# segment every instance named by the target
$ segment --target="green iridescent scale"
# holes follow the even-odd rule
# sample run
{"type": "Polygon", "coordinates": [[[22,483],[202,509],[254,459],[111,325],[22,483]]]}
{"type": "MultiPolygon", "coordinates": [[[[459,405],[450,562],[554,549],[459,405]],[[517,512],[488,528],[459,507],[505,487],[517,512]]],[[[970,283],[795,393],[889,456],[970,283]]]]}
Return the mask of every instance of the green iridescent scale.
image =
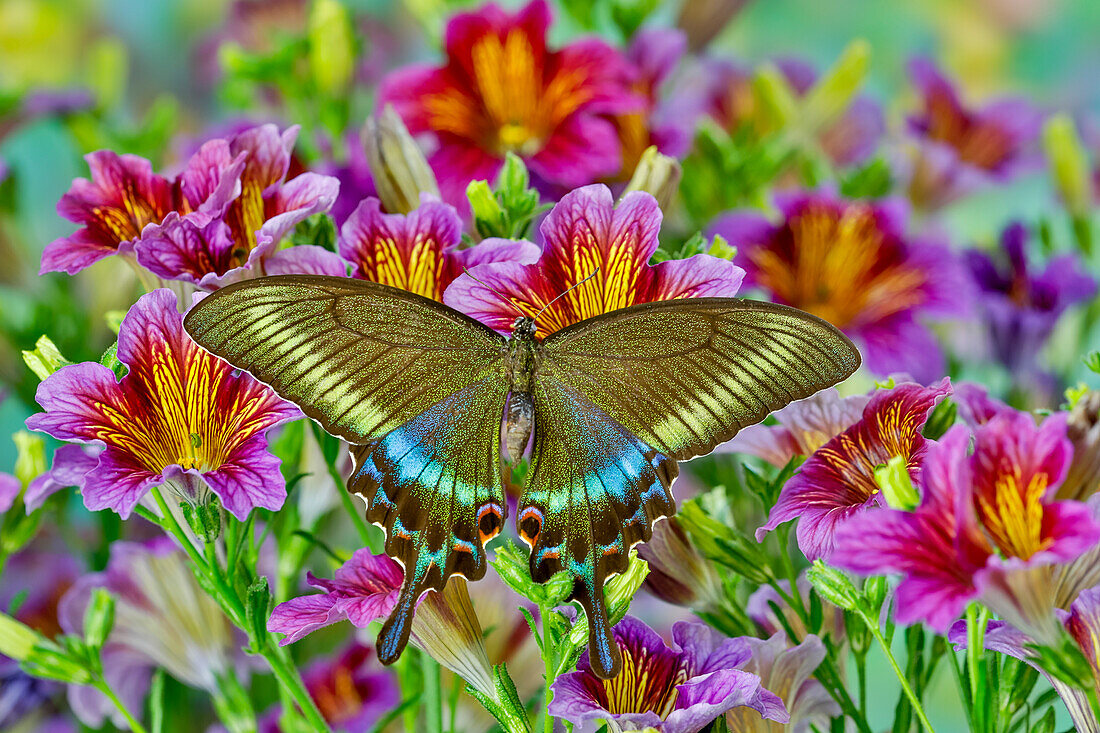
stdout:
{"type": "MultiPolygon", "coordinates": [[[[589,618],[591,661],[596,673],[610,678],[622,665],[612,640],[602,593],[606,578],[625,569],[630,547],[650,538],[653,521],[676,511],[670,488],[678,472],[676,461],[703,454],[778,408],[842,380],[859,366],[859,353],[837,329],[812,316],[784,306],[731,299],[689,299],[640,305],[592,318],[536,341],[531,321],[520,318],[509,340],[449,307],[407,292],[368,282],[318,276],[276,276],[234,284],[207,297],[188,313],[184,326],[200,345],[273,387],[331,433],[351,443],[355,466],[348,488],[367,499],[367,517],[387,530],[386,550],[406,568],[401,598],[379,636],[379,658],[393,662],[406,644],[417,598],[428,589],[441,589],[453,573],[475,580],[486,573],[485,544],[501,530],[506,510],[501,474],[501,426],[506,402],[533,410],[534,442],[531,474],[516,517],[520,535],[531,547],[531,575],[540,582],[563,570],[574,576],[573,594],[589,618]]],[[[509,431],[509,445],[527,442],[509,431]]]]}

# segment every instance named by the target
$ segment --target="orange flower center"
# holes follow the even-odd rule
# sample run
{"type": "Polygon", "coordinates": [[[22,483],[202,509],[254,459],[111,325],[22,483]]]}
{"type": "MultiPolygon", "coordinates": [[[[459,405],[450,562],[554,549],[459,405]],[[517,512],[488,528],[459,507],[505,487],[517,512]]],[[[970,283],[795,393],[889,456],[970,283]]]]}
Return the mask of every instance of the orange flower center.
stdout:
{"type": "Polygon", "coordinates": [[[471,49],[473,76],[469,93],[455,87],[427,97],[424,101],[431,128],[476,141],[485,149],[499,155],[511,151],[528,158],[539,152],[560,124],[592,97],[586,86],[587,75],[583,70],[562,68],[549,80],[544,80],[544,70],[527,34],[522,29],[512,29],[504,38],[489,33],[478,40],[471,49]]]}
{"type": "Polygon", "coordinates": [[[899,245],[880,229],[871,210],[866,206],[852,205],[839,214],[825,207],[811,206],[789,221],[788,226],[777,235],[783,239],[776,247],[753,247],[748,255],[755,268],[758,282],[785,302],[818,316],[841,328],[877,321],[920,304],[924,299],[922,288],[926,281],[924,273],[906,264],[902,258],[899,245]]]}
{"type": "Polygon", "coordinates": [[[340,666],[334,672],[332,678],[312,692],[320,711],[327,722],[335,724],[353,718],[359,711],[362,706],[363,698],[356,686],[351,670],[344,666],[340,666]]]}
{"type": "Polygon", "coordinates": [[[222,466],[236,447],[259,430],[262,414],[253,403],[263,397],[262,393],[236,393],[233,403],[227,403],[223,393],[229,389],[230,371],[224,364],[189,341],[182,355],[174,353],[166,343],[158,343],[149,355],[150,372],[146,374],[133,370],[128,377],[143,384],[135,390],[126,392],[121,404],[99,403],[98,407],[105,419],[104,424],[97,427],[95,437],[120,448],[135,457],[146,469],[158,473],[170,465],[206,472],[222,466]]]}
{"type": "Polygon", "coordinates": [[[977,507],[983,526],[993,542],[1006,557],[1013,557],[1026,560],[1049,546],[1052,539],[1042,537],[1043,511],[1042,498],[1048,486],[1048,476],[1042,473],[1034,474],[1025,486],[1018,472],[998,476],[993,485],[992,492],[980,492],[977,496],[977,507]]]}

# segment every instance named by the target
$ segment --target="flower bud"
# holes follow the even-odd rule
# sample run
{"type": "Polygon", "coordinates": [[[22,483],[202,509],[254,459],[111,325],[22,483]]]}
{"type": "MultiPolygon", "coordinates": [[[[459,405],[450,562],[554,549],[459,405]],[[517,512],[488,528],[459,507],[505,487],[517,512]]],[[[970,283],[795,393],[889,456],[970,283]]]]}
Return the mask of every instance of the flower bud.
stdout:
{"type": "Polygon", "coordinates": [[[108,591],[103,588],[94,588],[89,603],[85,610],[84,617],[84,641],[91,649],[98,649],[103,646],[114,624],[115,612],[115,600],[108,591]]]}
{"type": "Polygon", "coordinates": [[[392,106],[387,105],[380,115],[368,117],[362,134],[369,165],[380,200],[389,213],[408,213],[419,206],[421,193],[427,193],[439,199],[440,191],[434,175],[423,154],[392,106]]]}
{"type": "Polygon", "coordinates": [[[470,204],[476,230],[481,237],[507,236],[509,226],[507,215],[485,180],[476,180],[470,182],[466,190],[466,195],[470,204]]]}
{"type": "Polygon", "coordinates": [[[806,94],[802,102],[802,107],[798,124],[809,133],[814,133],[830,125],[840,117],[849,106],[865,77],[869,66],[871,51],[870,44],[861,39],[857,39],[848,44],[835,63],[826,71],[822,77],[806,94]]]}
{"type": "Polygon", "coordinates": [[[14,475],[25,487],[48,470],[46,459],[45,442],[41,434],[21,430],[13,434],[12,438],[17,448],[17,456],[14,468],[14,475]]]}
{"type": "Polygon", "coordinates": [[[1100,487],[1100,391],[1089,390],[1077,400],[1070,412],[1067,422],[1067,436],[1073,444],[1073,454],[1065,478],[1057,491],[1056,498],[1060,500],[1069,499],[1083,501],[1095,494],[1100,487]]]}
{"type": "Polygon", "coordinates": [[[682,168],[677,160],[658,152],[656,146],[650,146],[644,151],[623,194],[633,191],[646,191],[655,197],[661,209],[666,209],[670,204],[682,178],[682,168]]]}
{"type": "Polygon", "coordinates": [[[894,509],[905,511],[912,511],[919,505],[920,497],[913,485],[908,470],[906,459],[901,456],[894,456],[885,464],[874,468],[874,478],[888,506],[894,509]]]}
{"type": "Polygon", "coordinates": [[[806,571],[807,576],[818,593],[824,598],[840,608],[850,610],[855,609],[859,602],[859,594],[847,575],[838,569],[829,566],[819,559],[806,571]]]}
{"type": "Polygon", "coordinates": [[[1058,192],[1071,215],[1080,217],[1088,215],[1091,186],[1086,154],[1071,118],[1064,113],[1052,116],[1045,124],[1042,135],[1043,146],[1048,160],[1050,171],[1058,192]]]}
{"type": "Polygon", "coordinates": [[[716,38],[748,1],[746,0],[685,0],[681,5],[676,23],[677,27],[683,30],[687,36],[689,50],[694,53],[702,50],[716,38]]]}
{"type": "Polygon", "coordinates": [[[673,604],[687,607],[706,606],[719,603],[722,598],[720,581],[712,567],[696,549],[678,520],[673,517],[655,523],[651,540],[639,547],[639,555],[648,562],[650,572],[645,581],[645,585],[649,591],[659,598],[673,604]]]}
{"type": "Polygon", "coordinates": [[[0,653],[17,661],[22,662],[26,660],[37,643],[45,638],[30,627],[3,613],[0,613],[0,653]]]}
{"type": "Polygon", "coordinates": [[[312,78],[318,90],[324,94],[332,96],[342,95],[350,85],[354,72],[355,56],[354,37],[349,12],[339,0],[314,0],[309,17],[308,37],[309,41],[309,62],[312,78]]]}
{"type": "Polygon", "coordinates": [[[33,351],[22,351],[24,361],[40,380],[44,380],[62,367],[72,363],[63,357],[56,346],[49,337],[43,335],[37,340],[33,351]]]}

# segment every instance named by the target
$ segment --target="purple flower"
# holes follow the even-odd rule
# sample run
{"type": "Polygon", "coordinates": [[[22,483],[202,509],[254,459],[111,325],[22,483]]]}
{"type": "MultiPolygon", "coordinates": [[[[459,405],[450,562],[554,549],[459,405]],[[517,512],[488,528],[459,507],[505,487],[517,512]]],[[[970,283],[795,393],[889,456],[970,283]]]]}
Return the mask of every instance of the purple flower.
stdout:
{"type": "Polygon", "coordinates": [[[774,224],[755,212],[736,212],[719,217],[710,228],[737,249],[735,261],[746,270],[746,284],[766,291],[775,301],[803,309],[832,323],[857,343],[869,368],[880,375],[907,370],[922,382],[939,378],[945,370],[939,345],[923,321],[927,318],[957,315],[967,309],[966,279],[948,248],[932,240],[907,238],[907,209],[900,200],[871,203],[843,199],[827,191],[783,194],[776,197],[780,220],[774,224]]]}
{"type": "Polygon", "coordinates": [[[911,475],[919,474],[927,445],[921,430],[930,412],[938,401],[952,391],[946,378],[936,386],[927,388],[911,383],[875,391],[864,409],[860,420],[819,447],[784,486],[766,524],[756,531],[757,540],[784,522],[798,518],[797,536],[799,547],[808,559],[828,558],[833,550],[839,528],[854,517],[882,504],[873,470],[897,456],[904,458],[911,475]]]}
{"type": "Polygon", "coordinates": [[[247,277],[294,272],[345,275],[344,266],[335,254],[313,244],[278,250],[279,244],[298,224],[312,215],[328,211],[336,198],[339,182],[333,177],[307,172],[285,182],[298,129],[293,126],[280,134],[276,125],[269,124],[245,130],[227,140],[210,141],[202,147],[221,151],[215,164],[210,166],[209,175],[221,179],[228,176],[236,182],[235,194],[217,216],[205,218],[186,217],[174,212],[166,215],[158,225],[144,232],[136,246],[137,261],[160,278],[190,282],[209,291],[247,277]]]}
{"type": "Polygon", "coordinates": [[[76,477],[86,506],[92,510],[110,508],[126,518],[151,487],[166,483],[193,501],[209,487],[228,511],[243,520],[254,507],[278,509],[286,498],[285,484],[277,458],[267,451],[265,433],[270,427],[301,416],[298,408],[278,398],[272,390],[244,374],[236,375],[230,366],[197,346],[185,333],[173,293],[161,289],[141,297],[123,320],[119,335],[117,356],[129,371],[120,381],[109,368],[90,362],[63,367],[40,384],[35,398],[46,411],[27,418],[27,427],[66,441],[104,447],[95,469],[76,477]]]}
{"type": "Polygon", "coordinates": [[[10,509],[19,495],[23,488],[22,483],[15,476],[5,473],[0,473],[0,512],[5,512],[10,509]]]}
{"type": "Polygon", "coordinates": [[[1052,499],[1066,471],[1071,452],[1063,414],[1050,417],[1037,427],[1028,413],[999,414],[973,430],[974,453],[966,455],[971,436],[967,426],[955,426],[938,442],[930,446],[917,482],[923,500],[914,512],[881,508],[852,520],[837,533],[833,564],[864,574],[904,573],[905,577],[897,589],[898,623],[908,623],[921,618],[937,629],[945,630],[969,601],[979,596],[993,609],[1038,634],[1053,616],[1054,590],[1035,592],[1036,582],[1049,580],[1050,572],[1034,573],[1035,568],[1072,561],[1100,541],[1100,525],[1085,504],[1052,499]]]}
{"type": "Polygon", "coordinates": [[[453,206],[423,196],[420,206],[407,215],[382,213],[380,200],[372,198],[362,201],[341,228],[338,246],[340,256],[352,264],[352,276],[404,289],[441,302],[445,290],[465,269],[486,263],[510,261],[527,264],[538,260],[539,248],[530,242],[499,239],[487,239],[472,247],[461,249],[462,221],[453,206]]]}
{"type": "Polygon", "coordinates": [[[536,323],[541,337],[593,316],[638,303],[689,297],[729,297],[737,293],[744,272],[729,261],[700,254],[685,260],[670,260],[651,267],[648,262],[656,250],[662,215],[655,199],[646,192],[629,192],[616,207],[610,189],[599,184],[582,187],[564,196],[543,221],[540,228],[545,244],[538,262],[528,265],[513,262],[482,265],[471,271],[475,278],[465,274],[455,279],[444,295],[444,302],[500,331],[510,330],[518,309],[532,317],[540,313],[536,323]],[[488,288],[493,289],[513,301],[511,308],[488,288]],[[595,277],[575,287],[595,272],[595,277]]]}
{"type": "Polygon", "coordinates": [[[909,170],[908,195],[916,206],[927,209],[937,208],[975,189],[991,183],[1009,180],[1021,171],[1033,166],[1040,159],[1031,151],[1042,124],[1042,114],[1023,99],[999,99],[978,110],[968,108],[961,102],[955,89],[928,59],[915,58],[909,64],[910,75],[921,98],[923,109],[908,119],[908,126],[916,141],[916,151],[909,170]]]}
{"type": "Polygon", "coordinates": [[[985,323],[990,350],[994,358],[1018,378],[1034,377],[1038,371],[1036,360],[1061,315],[1072,305],[1092,299],[1098,290],[1096,280],[1087,273],[1073,254],[1052,258],[1040,273],[1028,261],[1029,230],[1021,223],[1013,223],[1004,230],[1001,237],[1002,256],[997,259],[981,251],[971,250],[966,253],[966,263],[977,289],[980,315],[985,323]]]}
{"type": "Polygon", "coordinates": [[[279,643],[285,645],[299,640],[315,630],[342,620],[348,620],[357,627],[364,628],[373,621],[388,616],[396,604],[404,574],[401,566],[386,555],[375,555],[365,548],[356,551],[350,560],[337,570],[332,581],[318,578],[311,573],[307,575],[309,584],[326,592],[291,599],[276,606],[267,622],[269,631],[287,634],[279,643]]]}
{"type": "Polygon", "coordinates": [[[579,40],[559,50],[548,49],[546,38],[550,17],[546,0],[533,0],[513,15],[491,2],[474,11],[456,15],[448,21],[444,34],[445,63],[441,66],[417,65],[398,70],[382,81],[379,105],[392,104],[412,134],[432,133],[439,145],[429,159],[446,202],[459,205],[470,180],[494,180],[509,150],[522,157],[540,185],[576,187],[618,172],[621,164],[619,139],[614,125],[606,116],[640,110],[643,102],[630,92],[631,70],[621,55],[600,40],[579,40]]]}
{"type": "Polygon", "coordinates": [[[679,622],[673,626],[671,648],[651,629],[637,619],[627,615],[611,632],[622,653],[624,671],[610,680],[601,679],[592,672],[587,651],[581,656],[577,671],[560,676],[552,685],[553,699],[549,706],[549,713],[579,726],[589,722],[607,721],[611,729],[626,731],[651,729],[665,733],[695,733],[729,710],[745,706],[767,719],[787,723],[788,715],[781,699],[763,687],[759,676],[740,670],[751,658],[750,645],[745,638],[728,638],[700,623],[679,622]]]}
{"type": "Polygon", "coordinates": [[[806,399],[796,401],[772,414],[779,425],[755,425],[742,429],[732,440],[720,447],[719,451],[743,453],[756,456],[778,467],[783,467],[795,456],[808,456],[834,437],[858,421],[870,399],[870,394],[841,397],[837,389],[826,389],[806,399]]]}
{"type": "MultiPolygon", "coordinates": [[[[825,658],[826,648],[816,635],[807,635],[798,646],[789,647],[784,633],[776,633],[767,640],[746,638],[752,658],[741,668],[760,677],[762,685],[782,699],[790,717],[786,730],[796,733],[807,733],[813,724],[820,730],[826,729],[831,718],[841,714],[839,706],[820,683],[813,678],[813,672],[825,658]]],[[[729,730],[747,733],[771,733],[780,727],[743,707],[734,709],[726,714],[729,730]]]]}
{"type": "MultiPolygon", "coordinates": [[[[127,542],[114,542],[106,570],[79,578],[60,601],[60,623],[65,632],[79,634],[83,627],[83,616],[95,587],[106,588],[115,598],[115,621],[102,652],[104,678],[130,711],[140,711],[154,668],[162,667],[180,682],[211,692],[218,690],[219,677],[234,669],[238,675],[247,669],[240,647],[246,642],[243,633],[233,627],[215,602],[198,585],[183,553],[165,537],[146,545],[127,542]]],[[[71,685],[68,699],[75,715],[88,726],[100,727],[109,716],[120,728],[126,722],[107,698],[94,687],[71,685]]]]}
{"type": "Polygon", "coordinates": [[[102,450],[99,446],[77,445],[65,445],[58,448],[55,452],[51,469],[30,482],[23,497],[26,510],[30,512],[38,508],[53,494],[65,488],[82,485],[86,475],[97,467],[102,450]]]}

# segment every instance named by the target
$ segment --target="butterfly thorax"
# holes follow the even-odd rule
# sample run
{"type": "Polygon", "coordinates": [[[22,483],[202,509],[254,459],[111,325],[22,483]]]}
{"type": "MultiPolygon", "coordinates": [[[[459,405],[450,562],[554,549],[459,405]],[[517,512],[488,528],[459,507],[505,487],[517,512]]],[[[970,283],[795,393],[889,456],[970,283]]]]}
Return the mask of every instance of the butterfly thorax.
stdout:
{"type": "Polygon", "coordinates": [[[508,345],[509,350],[507,366],[510,388],[510,393],[505,418],[505,440],[510,459],[516,460],[523,454],[532,431],[534,418],[534,406],[532,394],[539,357],[540,347],[535,338],[536,328],[534,321],[526,317],[516,318],[508,345]]]}

